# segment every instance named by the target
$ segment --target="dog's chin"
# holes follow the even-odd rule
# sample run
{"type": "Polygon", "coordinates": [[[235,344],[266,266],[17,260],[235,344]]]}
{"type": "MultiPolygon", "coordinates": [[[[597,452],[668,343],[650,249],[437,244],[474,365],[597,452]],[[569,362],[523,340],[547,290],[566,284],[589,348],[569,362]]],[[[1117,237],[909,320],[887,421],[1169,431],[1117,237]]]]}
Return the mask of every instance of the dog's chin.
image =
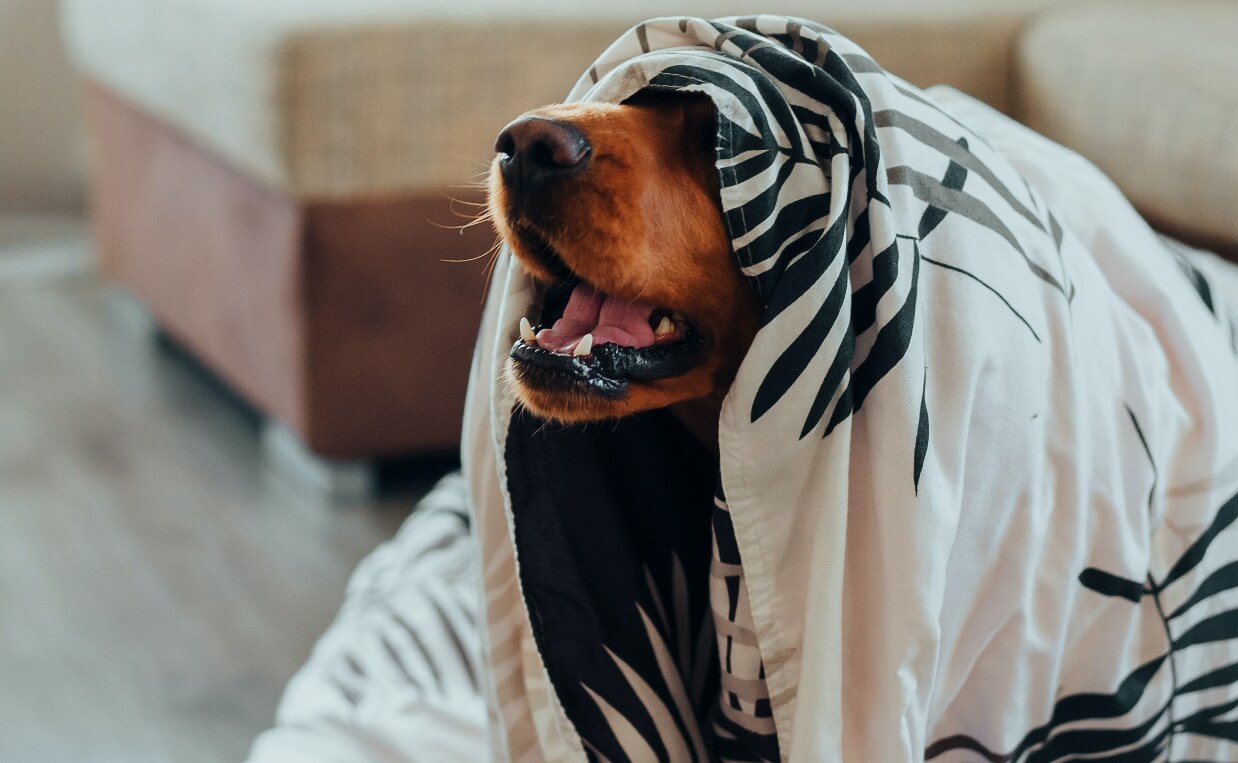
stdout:
{"type": "Polygon", "coordinates": [[[646,411],[660,409],[707,396],[713,392],[712,375],[706,363],[678,376],[652,382],[600,378],[596,376],[585,378],[572,372],[548,370],[512,356],[507,363],[508,377],[521,406],[538,417],[563,424],[578,424],[619,419],[646,411]]]}

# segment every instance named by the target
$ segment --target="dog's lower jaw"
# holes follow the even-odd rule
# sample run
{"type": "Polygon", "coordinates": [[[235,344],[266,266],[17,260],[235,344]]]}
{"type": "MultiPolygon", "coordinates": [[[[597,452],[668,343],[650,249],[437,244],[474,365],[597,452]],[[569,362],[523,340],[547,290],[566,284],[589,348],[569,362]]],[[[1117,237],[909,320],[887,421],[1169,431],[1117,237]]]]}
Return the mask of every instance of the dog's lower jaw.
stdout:
{"type": "MultiPolygon", "coordinates": [[[[697,439],[714,455],[718,454],[719,415],[729,386],[721,388],[702,388],[699,380],[717,374],[700,369],[692,374],[694,378],[687,388],[695,390],[697,394],[668,400],[662,404],[652,405],[644,398],[657,393],[636,382],[622,397],[609,399],[593,392],[566,392],[562,390],[546,390],[522,382],[514,360],[508,358],[505,371],[506,381],[511,387],[520,406],[537,417],[561,425],[578,425],[618,420],[638,412],[665,408],[697,439]]],[[[671,380],[683,390],[683,380],[671,380]]]]}
{"type": "Polygon", "coordinates": [[[614,402],[602,400],[594,393],[543,389],[521,381],[521,372],[512,358],[508,358],[505,367],[506,382],[510,387],[519,405],[541,419],[563,425],[579,424],[619,417],[619,415],[609,413],[608,409],[614,402]]]}

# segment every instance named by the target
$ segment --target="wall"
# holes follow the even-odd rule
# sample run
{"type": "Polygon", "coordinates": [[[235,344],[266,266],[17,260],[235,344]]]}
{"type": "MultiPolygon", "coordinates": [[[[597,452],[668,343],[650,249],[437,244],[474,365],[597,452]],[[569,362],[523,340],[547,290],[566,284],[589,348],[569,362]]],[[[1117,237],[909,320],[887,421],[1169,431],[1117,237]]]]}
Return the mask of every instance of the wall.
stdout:
{"type": "Polygon", "coordinates": [[[60,43],[56,0],[0,0],[0,213],[24,212],[53,213],[80,211],[84,198],[84,143],[80,106],[80,89],[60,43]]]}

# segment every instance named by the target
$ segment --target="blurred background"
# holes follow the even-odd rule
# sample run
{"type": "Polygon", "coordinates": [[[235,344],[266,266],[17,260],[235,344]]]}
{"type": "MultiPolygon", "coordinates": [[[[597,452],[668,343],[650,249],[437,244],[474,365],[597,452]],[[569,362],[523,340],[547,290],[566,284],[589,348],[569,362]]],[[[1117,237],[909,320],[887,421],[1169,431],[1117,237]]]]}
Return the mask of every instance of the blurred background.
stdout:
{"type": "Polygon", "coordinates": [[[45,0],[6,0],[0,7],[0,90],[5,118],[0,121],[0,208],[7,216],[19,213],[75,217],[83,213],[85,198],[85,150],[77,78],[60,42],[57,5],[45,0]]]}
{"type": "Polygon", "coordinates": [[[562,97],[598,54],[631,24],[651,16],[775,12],[813,18],[854,37],[887,69],[919,85],[952,84],[1077,150],[1109,173],[1154,225],[1233,256],[1238,250],[1238,4],[1225,0],[1128,2],[840,0],[638,2],[607,9],[554,0],[512,6],[493,0],[429,3],[418,0],[0,0],[0,763],[241,761],[254,736],[272,723],[281,690],[333,616],[355,563],[392,533],[438,477],[457,466],[460,418],[492,234],[486,225],[459,228],[475,215],[493,138],[508,119],[562,97]]]}

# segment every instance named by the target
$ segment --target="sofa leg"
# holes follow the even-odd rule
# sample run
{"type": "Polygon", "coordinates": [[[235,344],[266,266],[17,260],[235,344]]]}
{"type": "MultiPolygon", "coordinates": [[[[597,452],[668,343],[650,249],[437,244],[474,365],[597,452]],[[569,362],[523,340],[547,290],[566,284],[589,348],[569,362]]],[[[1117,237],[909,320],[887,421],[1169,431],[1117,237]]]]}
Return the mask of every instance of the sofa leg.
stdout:
{"type": "Polygon", "coordinates": [[[370,500],[375,496],[377,487],[376,468],[374,462],[327,459],[312,452],[295,432],[274,419],[269,419],[263,424],[262,447],[266,469],[271,478],[309,496],[334,504],[355,503],[370,500]]]}

